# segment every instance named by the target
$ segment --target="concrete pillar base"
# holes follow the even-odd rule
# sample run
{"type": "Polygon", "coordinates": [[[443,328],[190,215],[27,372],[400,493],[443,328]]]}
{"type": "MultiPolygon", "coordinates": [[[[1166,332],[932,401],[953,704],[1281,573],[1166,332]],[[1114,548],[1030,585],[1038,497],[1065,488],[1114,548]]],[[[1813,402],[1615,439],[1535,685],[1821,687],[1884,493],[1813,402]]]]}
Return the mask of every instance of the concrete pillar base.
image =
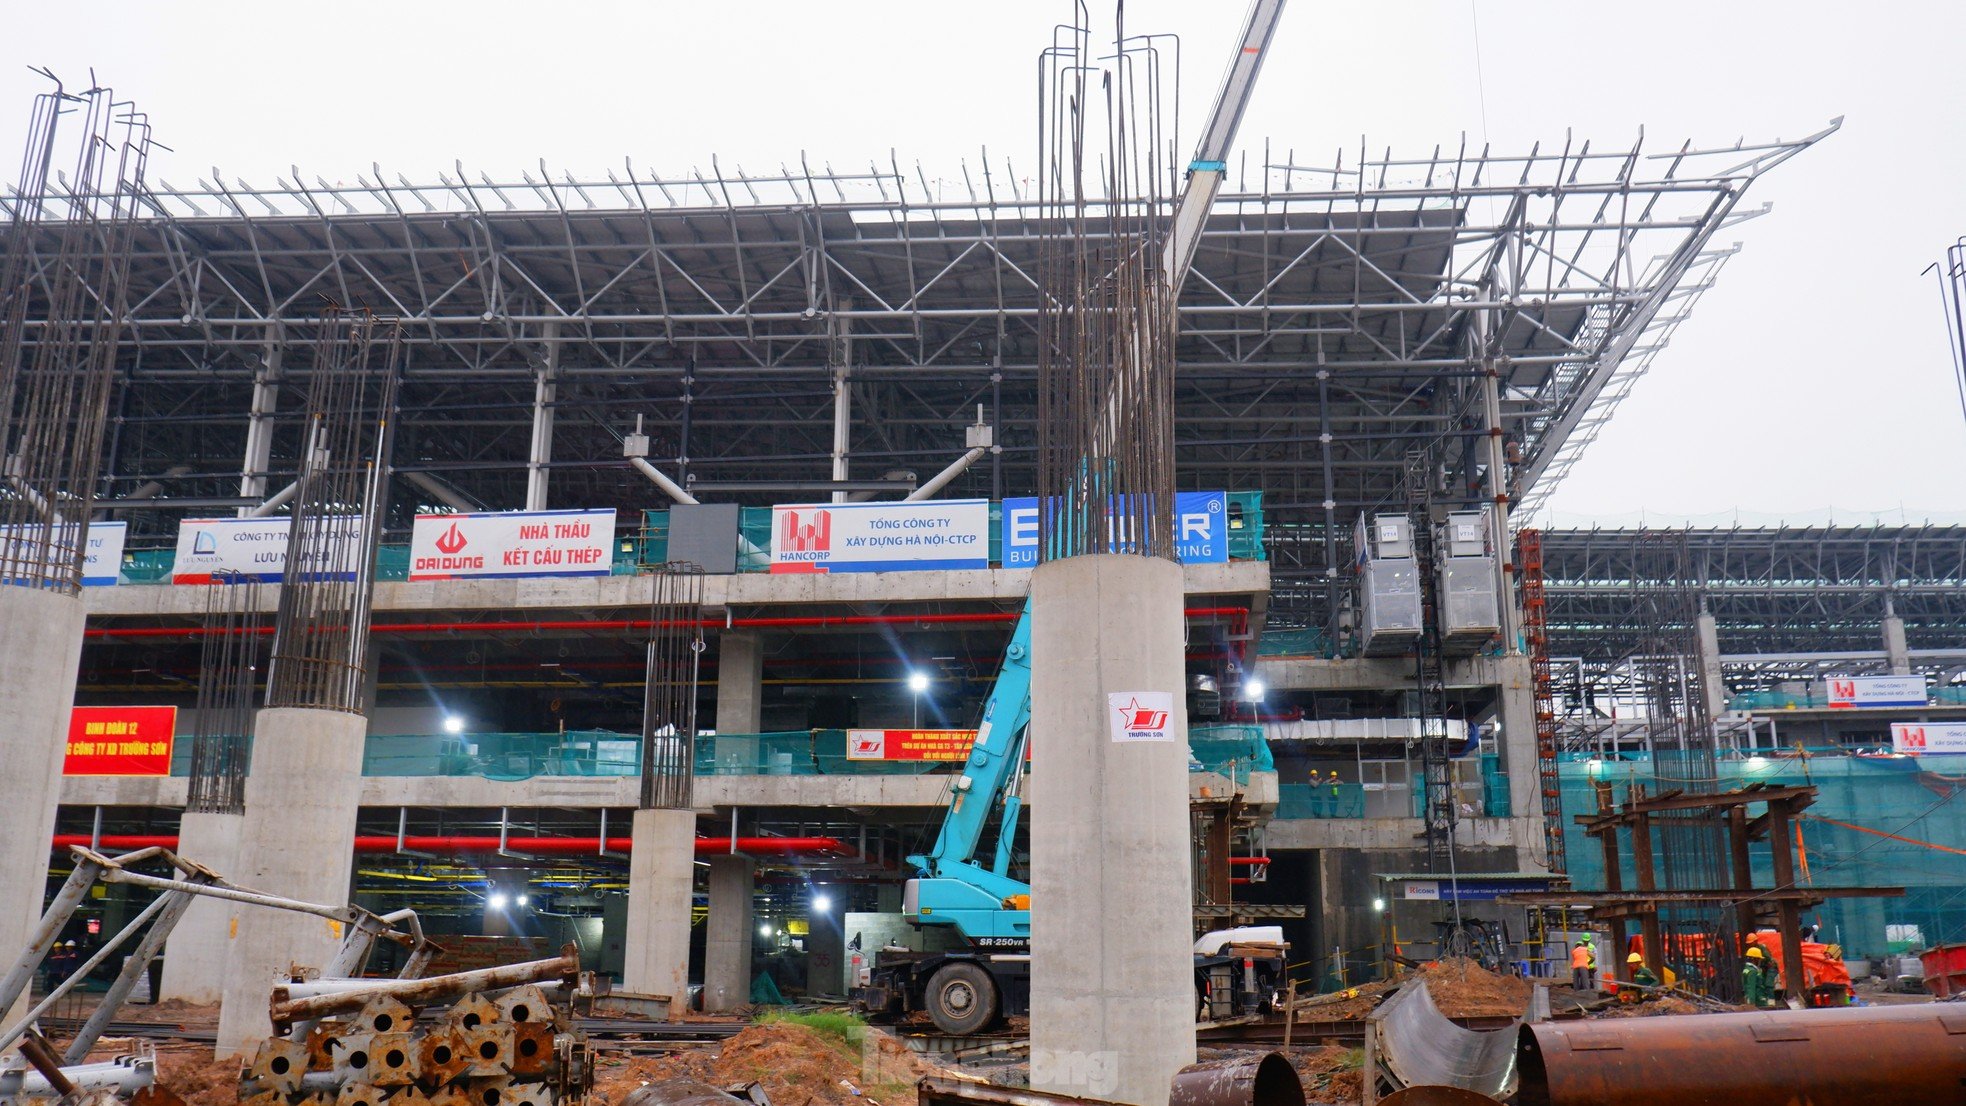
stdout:
{"type": "MultiPolygon", "coordinates": [[[[231,939],[230,926],[236,904],[207,897],[195,898],[169,936],[165,949],[161,997],[203,1004],[218,1003],[223,996],[224,978],[231,939]]],[[[184,812],[180,821],[178,855],[236,881],[239,849],[245,822],[243,814],[184,812]]]]}
{"type": "Polygon", "coordinates": [[[1173,1073],[1194,1061],[1196,996],[1192,968],[1192,883],[1188,802],[1182,574],[1172,561],[1104,554],[1041,564],[1032,578],[1035,766],[1032,777],[1032,931],[1031,1086],[1036,1089],[1150,1106],[1166,1106],[1173,1073]],[[1159,692],[1170,696],[1167,740],[1115,740],[1110,696],[1159,692]]]}
{"type": "MultiPolygon", "coordinates": [[[[255,716],[252,767],[247,782],[236,871],[225,873],[237,882],[260,891],[315,903],[337,905],[349,902],[353,869],[353,841],[360,801],[361,766],[367,723],[362,715],[319,709],[267,708],[255,716]]],[[[295,966],[321,968],[339,947],[342,926],[316,916],[227,903],[227,964],[216,1054],[222,1058],[249,1050],[271,1030],[267,1009],[271,988],[295,966]]]]}
{"type": "MultiPolygon", "coordinates": [[[[25,587],[0,585],[0,702],[0,762],[10,786],[9,800],[0,807],[0,958],[8,967],[23,949],[45,906],[51,835],[54,831],[70,710],[73,700],[85,618],[84,606],[78,597],[25,587]]],[[[14,1011],[0,1011],[0,1024],[10,1024],[27,1011],[25,994],[14,1011]]]]}
{"type": "Polygon", "coordinates": [[[673,1013],[687,1009],[689,968],[689,934],[694,875],[695,814],[689,810],[652,809],[636,811],[633,817],[626,946],[623,973],[625,991],[671,996],[673,1013]]]}
{"type": "Polygon", "coordinates": [[[709,912],[704,974],[703,1005],[704,1012],[730,1011],[749,1003],[753,938],[754,863],[747,857],[726,854],[709,859],[709,912]]]}

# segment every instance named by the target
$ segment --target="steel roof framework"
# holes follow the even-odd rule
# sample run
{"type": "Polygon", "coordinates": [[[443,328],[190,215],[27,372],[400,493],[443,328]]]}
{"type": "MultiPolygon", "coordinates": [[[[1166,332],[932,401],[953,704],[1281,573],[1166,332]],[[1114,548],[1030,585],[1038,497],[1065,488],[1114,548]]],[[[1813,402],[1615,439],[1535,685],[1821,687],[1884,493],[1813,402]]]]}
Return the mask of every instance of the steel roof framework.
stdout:
{"type": "MultiPolygon", "coordinates": [[[[267,188],[219,178],[153,192],[133,271],[104,495],[256,502],[291,479],[298,444],[280,398],[301,384],[323,302],[365,307],[401,318],[409,343],[396,462],[403,511],[440,504],[516,509],[553,504],[637,508],[662,503],[621,458],[620,437],[644,415],[658,465],[680,480],[824,481],[842,406],[855,477],[938,468],[963,451],[961,428],[982,415],[997,427],[998,454],[956,480],[946,494],[1021,494],[1033,487],[1038,242],[1049,229],[1013,167],[965,169],[959,184],[874,166],[863,173],[722,171],[664,179],[628,166],[600,181],[527,174],[516,185],[447,174],[434,186],[363,173],[352,186],[290,176],[267,188]]],[[[1328,168],[1270,164],[1216,204],[1180,303],[1177,448],[1181,486],[1265,490],[1278,624],[1321,624],[1329,618],[1354,515],[1396,501],[1407,451],[1430,450],[1447,501],[1537,501],[1577,458],[1733,250],[1712,239],[1753,212],[1739,205],[1754,180],[1836,128],[1797,141],[1706,150],[1593,149],[1587,141],[1511,157],[1462,149],[1415,159],[1339,155],[1328,168]]],[[[171,532],[168,513],[134,514],[136,540],[171,532]]]]}

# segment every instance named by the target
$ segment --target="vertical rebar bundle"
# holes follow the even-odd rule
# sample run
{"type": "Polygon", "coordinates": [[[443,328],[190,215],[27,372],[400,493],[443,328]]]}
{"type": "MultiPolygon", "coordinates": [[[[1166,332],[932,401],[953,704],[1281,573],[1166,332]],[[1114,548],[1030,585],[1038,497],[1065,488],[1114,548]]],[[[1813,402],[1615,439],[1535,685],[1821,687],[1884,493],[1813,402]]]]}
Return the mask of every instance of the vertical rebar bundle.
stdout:
{"type": "MultiPolygon", "coordinates": [[[[1716,743],[1697,657],[1698,590],[1686,533],[1682,531],[1641,532],[1638,544],[1652,547],[1647,556],[1665,567],[1662,579],[1631,592],[1632,616],[1640,628],[1639,647],[1631,662],[1651,750],[1655,792],[1713,793],[1720,790],[1716,743]]],[[[1658,830],[1659,885],[1666,890],[1702,890],[1730,886],[1732,871],[1723,812],[1709,809],[1660,812],[1651,817],[1658,830]]],[[[1659,912],[1668,943],[1667,958],[1703,978],[1704,985],[1723,997],[1738,996],[1741,949],[1731,911],[1716,904],[1682,904],[1659,912]]]]}
{"type": "Polygon", "coordinates": [[[700,660],[705,647],[701,624],[703,608],[703,573],[699,565],[669,561],[654,573],[650,639],[648,645],[641,755],[641,809],[688,809],[692,803],[700,660]]]}
{"type": "Polygon", "coordinates": [[[1173,558],[1175,290],[1167,288],[1164,251],[1173,187],[1168,136],[1161,132],[1162,58],[1152,36],[1128,38],[1121,18],[1108,56],[1081,19],[1078,25],[1059,27],[1041,61],[1039,196],[1047,229],[1040,246],[1038,465],[1041,557],[1047,560],[1099,552],[1173,558]]]}
{"type": "Polygon", "coordinates": [[[193,739],[187,810],[196,813],[242,813],[252,727],[255,685],[261,652],[260,584],[255,578],[236,574],[223,574],[207,589],[201,669],[196,702],[198,728],[193,739]]]}
{"type": "Polygon", "coordinates": [[[330,308],[321,317],[300,441],[301,453],[265,703],[270,707],[304,707],[360,713],[364,708],[376,552],[388,503],[388,474],[402,356],[401,324],[365,311],[330,308]]]}
{"type": "Polygon", "coordinates": [[[70,95],[57,82],[55,91],[35,97],[19,181],[0,258],[0,583],[78,592],[99,466],[111,379],[127,308],[126,288],[145,167],[152,143],[147,117],[103,86],[70,95]],[[58,160],[71,166],[66,177],[56,168],[58,160]]]}

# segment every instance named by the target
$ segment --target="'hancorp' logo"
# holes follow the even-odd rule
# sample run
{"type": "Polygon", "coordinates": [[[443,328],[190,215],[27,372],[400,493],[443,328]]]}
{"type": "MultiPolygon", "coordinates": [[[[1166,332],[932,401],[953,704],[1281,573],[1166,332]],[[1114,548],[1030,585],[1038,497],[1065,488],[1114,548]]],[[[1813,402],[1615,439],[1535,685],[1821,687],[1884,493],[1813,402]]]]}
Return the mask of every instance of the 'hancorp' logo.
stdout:
{"type": "Polygon", "coordinates": [[[1925,749],[1927,745],[1925,728],[1921,726],[1917,727],[1907,726],[1901,728],[1898,733],[1899,741],[1899,747],[1903,750],[1908,751],[1925,749]]]}
{"type": "Polygon", "coordinates": [[[1856,686],[1853,680],[1830,680],[1831,696],[1832,701],[1850,701],[1856,699],[1856,686]]]}
{"type": "Polygon", "coordinates": [[[436,539],[435,544],[439,551],[447,555],[453,555],[461,551],[467,545],[467,541],[455,520],[446,531],[436,539]]]}
{"type": "Polygon", "coordinates": [[[1118,710],[1122,717],[1124,726],[1128,731],[1157,730],[1165,728],[1168,721],[1168,711],[1139,706],[1137,698],[1118,710]]]}
{"type": "Polygon", "coordinates": [[[789,510],[784,513],[780,536],[781,550],[788,552],[830,552],[830,512],[822,509],[811,511],[808,520],[802,523],[799,512],[789,510]]]}

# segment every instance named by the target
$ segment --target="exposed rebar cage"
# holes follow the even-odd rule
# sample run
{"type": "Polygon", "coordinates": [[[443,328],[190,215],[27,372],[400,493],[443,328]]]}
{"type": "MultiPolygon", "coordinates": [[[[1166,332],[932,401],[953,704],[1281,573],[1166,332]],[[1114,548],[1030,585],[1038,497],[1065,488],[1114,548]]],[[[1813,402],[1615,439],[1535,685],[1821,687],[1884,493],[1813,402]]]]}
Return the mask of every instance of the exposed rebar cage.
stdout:
{"type": "Polygon", "coordinates": [[[648,646],[641,756],[641,809],[687,809],[692,805],[699,671],[705,644],[701,624],[703,609],[703,570],[694,563],[668,562],[654,574],[650,638],[648,646]]]}
{"type": "Polygon", "coordinates": [[[364,708],[376,550],[388,505],[387,482],[402,352],[400,323],[365,312],[331,308],[321,315],[301,439],[300,459],[266,698],[268,707],[305,707],[360,713],[364,708]]]}
{"type": "Polygon", "coordinates": [[[1109,55],[1094,41],[1081,4],[1076,25],[1059,27],[1041,60],[1039,203],[1049,231],[1038,245],[1037,427],[1041,557],[1046,560],[1095,553],[1124,553],[1173,558],[1175,301],[1162,268],[1174,178],[1158,105],[1170,81],[1178,80],[1178,64],[1164,58],[1153,36],[1127,36],[1121,9],[1109,55]]]}
{"type": "Polygon", "coordinates": [[[98,477],[110,389],[128,309],[127,287],[151,138],[147,117],[100,85],[72,95],[56,81],[56,90],[35,97],[21,169],[0,261],[0,583],[78,592],[98,477]],[[66,163],[72,176],[62,175],[57,163],[66,163]]]}
{"type": "Polygon", "coordinates": [[[261,585],[255,578],[234,573],[214,574],[214,583],[207,588],[203,646],[196,703],[198,731],[194,734],[186,810],[195,813],[243,813],[244,783],[248,769],[256,685],[261,654],[261,585]]]}
{"type": "MultiPolygon", "coordinates": [[[[1652,546],[1648,557],[1663,568],[1664,577],[1629,594],[1631,617],[1640,628],[1640,649],[1629,661],[1652,749],[1653,795],[1673,791],[1707,795],[1720,790],[1715,733],[1707,709],[1697,644],[1698,588],[1685,530],[1640,532],[1639,544],[1652,546]]],[[[1732,864],[1722,810],[1694,809],[1656,813],[1651,824],[1657,828],[1658,885],[1665,890],[1709,890],[1731,886],[1732,864]]],[[[1661,907],[1658,925],[1676,963],[1684,963],[1702,988],[1727,997],[1739,997],[1741,945],[1732,911],[1712,902],[1661,907]]]]}

